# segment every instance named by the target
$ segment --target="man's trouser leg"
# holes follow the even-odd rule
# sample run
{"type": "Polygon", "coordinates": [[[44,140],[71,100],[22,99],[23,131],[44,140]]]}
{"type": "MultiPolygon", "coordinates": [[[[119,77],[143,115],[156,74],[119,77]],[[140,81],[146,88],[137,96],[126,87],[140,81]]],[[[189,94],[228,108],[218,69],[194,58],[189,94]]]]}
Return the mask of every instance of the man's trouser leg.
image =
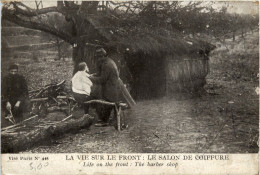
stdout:
{"type": "Polygon", "coordinates": [[[21,105],[22,105],[22,104],[17,108],[13,108],[12,112],[15,119],[16,123],[23,121],[23,109],[21,105]]]}
{"type": "Polygon", "coordinates": [[[17,123],[23,121],[23,110],[24,106],[22,105],[24,105],[23,101],[21,101],[19,107],[17,107],[19,108],[15,107],[15,105],[17,101],[12,101],[11,104],[11,110],[14,118],[16,122],[17,123]]]}
{"type": "Polygon", "coordinates": [[[100,120],[105,123],[108,123],[110,115],[111,112],[113,108],[112,106],[108,106],[101,104],[97,104],[96,107],[96,111],[100,120]]]}
{"type": "Polygon", "coordinates": [[[111,112],[112,111],[114,107],[110,106],[104,106],[103,111],[103,121],[106,123],[108,123],[111,112]]]}
{"type": "Polygon", "coordinates": [[[84,102],[91,100],[93,98],[90,96],[88,96],[84,94],[80,94],[76,93],[73,92],[73,95],[76,101],[81,105],[84,110],[84,113],[87,114],[88,114],[89,110],[89,106],[88,104],[84,104],[84,102]]]}
{"type": "MultiPolygon", "coordinates": [[[[83,102],[83,105],[84,113],[87,114],[89,113],[89,110],[90,104],[84,104],[83,102]]],[[[87,96],[84,101],[84,102],[89,101],[93,99],[93,97],[89,96],[87,96]]]]}

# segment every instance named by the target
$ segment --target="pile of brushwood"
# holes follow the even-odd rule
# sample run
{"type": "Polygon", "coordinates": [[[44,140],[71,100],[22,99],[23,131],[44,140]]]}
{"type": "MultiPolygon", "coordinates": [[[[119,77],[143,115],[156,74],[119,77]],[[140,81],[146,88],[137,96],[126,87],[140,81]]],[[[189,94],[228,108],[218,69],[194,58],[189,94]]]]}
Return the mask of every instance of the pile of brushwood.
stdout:
{"type": "Polygon", "coordinates": [[[46,116],[46,114],[54,111],[61,111],[65,113],[67,114],[65,115],[70,115],[77,105],[76,100],[75,102],[74,98],[69,96],[65,89],[65,81],[61,81],[60,83],[56,84],[49,84],[42,88],[35,90],[29,92],[30,103],[31,107],[31,115],[36,114],[40,116],[41,117],[46,116]]]}

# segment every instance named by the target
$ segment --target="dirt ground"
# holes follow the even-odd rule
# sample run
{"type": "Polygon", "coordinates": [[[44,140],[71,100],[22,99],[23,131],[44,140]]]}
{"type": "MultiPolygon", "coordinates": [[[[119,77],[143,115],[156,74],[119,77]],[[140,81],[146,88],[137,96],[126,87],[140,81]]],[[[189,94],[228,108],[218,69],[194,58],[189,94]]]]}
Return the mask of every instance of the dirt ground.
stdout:
{"type": "MultiPolygon", "coordinates": [[[[83,129],[76,133],[65,134],[64,136],[55,140],[48,144],[38,146],[24,151],[26,153],[30,152],[37,153],[74,153],[78,152],[85,153],[189,153],[254,153],[258,152],[259,104],[259,99],[255,90],[258,86],[259,80],[257,76],[259,71],[258,30],[252,34],[248,34],[245,39],[237,38],[235,42],[228,40],[226,42],[226,47],[219,43],[215,43],[217,47],[210,57],[210,72],[207,78],[207,84],[204,91],[191,97],[179,96],[147,101],[138,101],[136,107],[130,110],[125,111],[125,122],[128,127],[119,133],[111,126],[100,128],[93,125],[88,129],[83,129]]],[[[59,63],[55,62],[51,65],[60,64],[59,70],[68,69],[72,70],[72,64],[64,62],[59,63]]]]}

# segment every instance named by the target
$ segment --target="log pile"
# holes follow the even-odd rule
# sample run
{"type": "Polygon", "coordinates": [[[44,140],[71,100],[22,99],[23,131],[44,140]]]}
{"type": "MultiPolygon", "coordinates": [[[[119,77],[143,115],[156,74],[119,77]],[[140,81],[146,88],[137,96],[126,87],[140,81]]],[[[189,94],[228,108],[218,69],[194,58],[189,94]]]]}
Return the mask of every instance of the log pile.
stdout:
{"type": "Polygon", "coordinates": [[[2,129],[1,137],[2,141],[1,152],[4,153],[16,153],[18,152],[40,144],[51,138],[59,137],[65,133],[66,133],[84,128],[88,128],[92,123],[94,118],[91,116],[86,114],[79,118],[73,118],[72,115],[69,116],[60,121],[55,121],[53,122],[44,120],[38,121],[36,125],[32,122],[25,123],[21,123],[11,127],[3,128],[2,129]]]}

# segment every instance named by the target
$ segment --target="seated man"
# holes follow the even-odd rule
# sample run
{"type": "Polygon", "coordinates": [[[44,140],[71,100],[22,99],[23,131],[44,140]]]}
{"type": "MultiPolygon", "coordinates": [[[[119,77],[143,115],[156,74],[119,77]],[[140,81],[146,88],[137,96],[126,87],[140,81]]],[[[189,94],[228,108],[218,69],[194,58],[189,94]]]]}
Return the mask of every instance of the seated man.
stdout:
{"type": "Polygon", "coordinates": [[[89,77],[89,74],[87,73],[89,70],[86,63],[85,62],[81,62],[78,66],[78,72],[73,76],[72,81],[72,89],[75,99],[79,104],[83,105],[84,110],[85,114],[87,114],[89,110],[89,105],[85,105],[83,104],[84,102],[92,99],[91,95],[90,97],[91,89],[91,88],[93,85],[91,81],[88,77],[89,77]]]}
{"type": "Polygon", "coordinates": [[[9,68],[9,74],[5,77],[3,78],[2,85],[2,99],[3,101],[2,106],[6,114],[12,114],[16,122],[21,122],[23,119],[23,112],[25,111],[26,107],[26,102],[28,99],[28,91],[27,84],[25,78],[21,75],[18,74],[18,67],[16,64],[12,64],[9,68]]]}

